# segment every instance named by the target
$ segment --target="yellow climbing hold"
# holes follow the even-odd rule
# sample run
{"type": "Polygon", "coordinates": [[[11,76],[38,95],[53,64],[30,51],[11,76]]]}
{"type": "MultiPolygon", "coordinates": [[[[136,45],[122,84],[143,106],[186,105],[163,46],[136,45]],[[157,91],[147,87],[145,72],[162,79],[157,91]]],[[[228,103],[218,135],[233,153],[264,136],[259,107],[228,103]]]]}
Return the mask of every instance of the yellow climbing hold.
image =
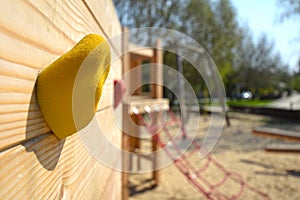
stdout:
{"type": "Polygon", "coordinates": [[[111,56],[108,42],[102,37],[96,34],[90,34],[85,37],[68,52],[57,59],[39,74],[37,82],[37,97],[40,109],[49,127],[59,139],[63,139],[75,133],[86,126],[91,120],[95,114],[102,91],[104,83],[109,73],[111,56]],[[93,91],[93,98],[91,102],[89,98],[86,91],[93,91]],[[76,102],[73,101],[77,98],[76,102]]]}

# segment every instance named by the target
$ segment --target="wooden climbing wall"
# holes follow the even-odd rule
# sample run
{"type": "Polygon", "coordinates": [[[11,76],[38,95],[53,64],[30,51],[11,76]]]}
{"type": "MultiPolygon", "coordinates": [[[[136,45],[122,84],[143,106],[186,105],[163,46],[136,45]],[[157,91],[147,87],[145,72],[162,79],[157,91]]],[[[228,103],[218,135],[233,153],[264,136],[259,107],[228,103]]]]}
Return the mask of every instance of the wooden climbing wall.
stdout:
{"type": "MultiPolygon", "coordinates": [[[[50,131],[39,110],[35,96],[35,83],[39,71],[50,64],[54,60],[72,48],[81,38],[90,33],[96,33],[108,37],[121,32],[121,27],[111,0],[74,0],[70,1],[60,0],[11,0],[0,2],[0,199],[121,199],[121,173],[104,166],[94,159],[85,148],[77,133],[60,142],[50,131]]],[[[113,104],[113,80],[121,76],[121,60],[116,60],[111,67],[111,71],[105,85],[100,104],[96,116],[101,125],[111,130],[107,136],[116,147],[121,147],[121,131],[110,128],[113,121],[113,116],[108,110],[113,104]]],[[[115,46],[115,50],[122,47],[115,46]]]]}

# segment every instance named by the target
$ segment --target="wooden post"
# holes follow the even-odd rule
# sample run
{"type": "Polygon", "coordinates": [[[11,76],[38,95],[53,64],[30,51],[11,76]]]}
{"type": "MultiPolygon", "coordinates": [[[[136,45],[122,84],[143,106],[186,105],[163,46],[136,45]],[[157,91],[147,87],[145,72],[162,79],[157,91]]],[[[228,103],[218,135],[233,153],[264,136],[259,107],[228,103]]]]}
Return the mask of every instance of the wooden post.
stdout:
{"type": "MultiPolygon", "coordinates": [[[[135,71],[136,69],[137,74],[134,78],[130,80],[130,85],[133,86],[137,86],[141,85],[142,74],[142,70],[140,68],[136,68],[135,71]]],[[[137,56],[131,55],[130,65],[130,69],[133,69],[133,68],[138,66],[142,64],[142,60],[140,59],[132,59],[137,56]]],[[[140,86],[139,88],[135,88],[135,91],[133,91],[133,95],[141,95],[142,93],[142,89],[140,86]]]]}
{"type": "MultiPolygon", "coordinates": [[[[129,145],[130,141],[129,135],[123,131],[127,129],[123,128],[128,124],[130,123],[126,122],[131,119],[128,116],[128,102],[125,103],[125,105],[123,101],[122,116],[123,121],[122,128],[122,150],[125,151],[122,156],[122,200],[127,200],[129,197],[129,175],[127,171],[128,171],[129,167],[129,158],[128,154],[125,153],[131,150],[129,145]]],[[[129,53],[123,54],[128,51],[129,39],[129,35],[128,30],[125,26],[122,31],[123,31],[122,42],[122,73],[123,75],[130,70],[130,55],[129,53]]],[[[125,80],[124,80],[126,84],[127,88],[127,90],[124,95],[124,99],[127,100],[129,96],[128,91],[130,91],[130,84],[128,84],[129,79],[125,80]]]]}
{"type": "MultiPolygon", "coordinates": [[[[151,97],[154,98],[162,98],[163,96],[163,88],[161,84],[163,84],[163,72],[161,67],[155,67],[155,66],[151,68],[151,81],[158,83],[161,83],[159,84],[152,84],[151,89],[151,97]]],[[[154,49],[154,54],[153,63],[157,64],[158,65],[162,65],[163,63],[163,53],[161,49],[162,48],[161,39],[157,40],[155,50],[154,49]]]]}
{"type": "MultiPolygon", "coordinates": [[[[155,64],[160,65],[164,64],[163,63],[163,53],[161,49],[162,43],[161,45],[161,40],[156,41],[156,48],[154,51],[154,55],[153,62],[155,63],[153,67],[151,69],[151,81],[157,83],[161,83],[159,84],[152,84],[151,91],[151,97],[154,98],[162,98],[163,96],[163,86],[162,88],[163,80],[163,72],[161,67],[155,66],[155,64]]],[[[153,159],[153,169],[155,169],[153,172],[153,178],[156,186],[159,184],[159,170],[156,170],[158,166],[159,158],[159,157],[156,153],[153,159]]],[[[155,123],[160,123],[161,117],[162,117],[161,112],[156,112],[158,113],[153,113],[153,119],[156,119],[155,123]]],[[[152,151],[155,152],[159,149],[158,146],[157,142],[152,138],[152,151]]],[[[154,134],[158,134],[160,133],[156,133],[154,134]]]]}

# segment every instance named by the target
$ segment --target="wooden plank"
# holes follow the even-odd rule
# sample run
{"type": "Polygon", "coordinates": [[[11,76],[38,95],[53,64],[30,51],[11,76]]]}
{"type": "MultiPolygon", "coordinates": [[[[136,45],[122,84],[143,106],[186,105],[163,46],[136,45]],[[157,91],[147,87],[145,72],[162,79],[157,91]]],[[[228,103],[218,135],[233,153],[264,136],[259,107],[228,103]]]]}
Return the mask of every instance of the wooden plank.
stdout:
{"type": "MultiPolygon", "coordinates": [[[[120,25],[110,0],[106,0],[108,7],[99,7],[91,13],[85,2],[80,0],[68,1],[47,0],[43,1],[33,0],[13,0],[0,3],[0,89],[0,199],[94,199],[98,196],[109,195],[104,193],[111,190],[116,194],[120,194],[120,186],[104,189],[106,184],[111,178],[111,169],[102,165],[91,156],[85,148],[77,134],[60,141],[51,133],[39,111],[34,92],[34,85],[39,71],[50,64],[54,60],[74,46],[83,36],[89,33],[96,33],[110,37],[114,33],[120,32],[120,25]],[[101,22],[95,21],[94,17],[104,13],[101,22]],[[101,27],[103,22],[109,23],[110,29],[101,27]]],[[[108,107],[112,105],[113,93],[113,80],[121,76],[120,60],[116,60],[113,65],[108,80],[105,85],[99,106],[100,112],[96,114],[103,126],[111,130],[107,132],[109,141],[119,147],[121,146],[120,142],[121,134],[112,127],[114,117],[106,112],[108,107]]],[[[118,181],[113,177],[112,182],[118,181]]]]}
{"type": "Polygon", "coordinates": [[[81,191],[76,190],[75,192],[74,199],[99,199],[103,195],[105,190],[105,186],[107,183],[111,178],[111,169],[107,167],[99,165],[95,165],[95,166],[92,170],[89,166],[88,169],[93,173],[89,173],[93,176],[89,176],[89,179],[83,179],[87,181],[84,183],[81,191]]]}
{"type": "Polygon", "coordinates": [[[30,4],[42,13],[46,18],[50,20],[52,24],[60,30],[65,33],[73,33],[68,36],[70,40],[77,42],[79,37],[81,38],[88,33],[97,31],[101,32],[99,28],[95,22],[91,17],[87,11],[84,5],[80,0],[68,1],[62,1],[50,0],[40,1],[30,0],[30,4]]]}
{"type": "Polygon", "coordinates": [[[112,171],[112,173],[105,189],[104,195],[101,198],[101,200],[114,199],[121,199],[121,194],[113,188],[120,188],[121,186],[121,172],[117,171],[112,171]]]}
{"type": "Polygon", "coordinates": [[[56,13],[49,10],[45,10],[45,12],[40,12],[40,10],[28,1],[18,0],[11,0],[10,3],[2,3],[0,10],[1,15],[0,20],[1,28],[6,30],[8,32],[14,34],[14,37],[22,39],[34,46],[38,46],[39,48],[52,53],[57,54],[61,54],[67,50],[67,48],[73,46],[75,42],[70,39],[67,34],[62,31],[52,23],[49,23],[49,18],[43,13],[56,13]],[[34,23],[39,26],[39,29],[32,28],[28,28],[28,22],[34,23]],[[3,17],[6,16],[10,16],[13,9],[15,17],[3,17]],[[49,42],[49,38],[53,38],[52,43],[50,48],[49,42]]]}
{"type": "Polygon", "coordinates": [[[121,33],[121,28],[120,30],[121,25],[119,21],[113,4],[111,0],[96,0],[98,1],[92,0],[82,0],[92,15],[93,15],[94,19],[101,28],[108,38],[116,34],[121,33]],[[111,21],[115,23],[112,25],[111,21]]]}
{"type": "MultiPolygon", "coordinates": [[[[50,130],[47,126],[37,104],[31,104],[27,106],[24,104],[19,104],[15,105],[11,104],[7,105],[0,105],[0,109],[3,108],[0,112],[1,113],[0,118],[0,123],[1,121],[0,128],[1,133],[0,136],[0,150],[4,149],[19,143],[30,139],[46,133],[50,130]],[[32,127],[32,120],[40,122],[32,127]]],[[[99,108],[101,108],[105,105],[106,107],[109,101],[109,106],[113,104],[112,100],[113,92],[108,89],[104,91],[99,104],[99,108]],[[102,101],[106,103],[106,104],[103,104],[102,101]]]]}
{"type": "Polygon", "coordinates": [[[6,93],[0,93],[0,105],[4,106],[8,105],[23,104],[36,103],[36,99],[34,98],[34,94],[16,93],[4,92],[6,93]]]}
{"type": "MultiPolygon", "coordinates": [[[[4,149],[19,143],[30,139],[38,136],[44,134],[49,131],[49,128],[47,127],[42,115],[39,110],[39,107],[35,98],[35,94],[15,93],[17,92],[10,93],[9,89],[5,89],[6,92],[0,93],[0,130],[2,130],[0,137],[0,149],[4,149]],[[29,122],[32,120],[39,120],[40,122],[33,130],[29,122]],[[20,127],[21,122],[24,126],[25,127],[20,127]],[[4,128],[10,126],[10,129],[4,128]]],[[[113,66],[108,78],[104,86],[102,96],[98,105],[99,110],[109,107],[113,104],[113,78],[120,74],[116,65],[113,66]]],[[[22,90],[22,87],[20,83],[19,88],[14,91],[22,90]]],[[[10,77],[8,80],[12,80],[10,77]]]]}
{"type": "Polygon", "coordinates": [[[134,96],[132,97],[131,97],[128,109],[130,109],[127,111],[131,114],[135,113],[133,112],[139,113],[152,112],[157,111],[168,110],[169,108],[169,100],[164,98],[159,98],[155,99],[147,97],[139,96],[134,96]],[[147,108],[151,110],[147,111],[147,108]],[[159,110],[153,110],[155,109],[161,109],[159,110]]]}
{"type": "Polygon", "coordinates": [[[60,55],[69,49],[85,35],[89,33],[96,33],[103,34],[107,36],[112,36],[112,29],[115,33],[120,32],[120,25],[111,2],[107,0],[105,2],[101,1],[95,3],[93,0],[92,4],[94,5],[93,10],[95,9],[98,17],[99,13],[105,15],[100,19],[101,23],[99,24],[95,21],[94,16],[84,2],[79,0],[73,1],[57,1],[53,0],[41,1],[29,0],[31,1],[17,0],[13,0],[8,4],[3,4],[0,11],[3,16],[10,16],[10,12],[12,9],[17,12],[13,18],[2,17],[0,21],[1,27],[10,33],[14,34],[14,37],[24,40],[34,46],[57,55],[60,55]],[[35,21],[34,25],[38,25],[40,29],[28,29],[28,24],[23,22],[27,22],[30,21],[35,21]],[[109,23],[109,28],[103,28],[108,21],[117,23],[113,26],[109,23]],[[49,38],[51,38],[51,45],[49,42],[49,38]]]}
{"type": "Polygon", "coordinates": [[[155,83],[157,84],[151,84],[151,97],[154,98],[162,98],[163,96],[163,86],[162,88],[163,82],[163,69],[162,71],[163,58],[162,43],[160,39],[158,41],[157,39],[156,46],[154,52],[153,63],[155,63],[151,69],[150,80],[155,83]]]}
{"type": "Polygon", "coordinates": [[[8,123],[0,124],[0,131],[2,135],[3,133],[3,131],[10,130],[12,130],[18,128],[26,127],[39,124],[43,124],[44,123],[44,119],[42,118],[37,118],[35,119],[30,119],[25,121],[21,121],[8,123]]]}
{"type": "MultiPolygon", "coordinates": [[[[16,144],[38,136],[43,134],[49,131],[49,130],[39,109],[37,102],[31,94],[5,93],[0,93],[0,102],[4,103],[0,105],[0,132],[1,130],[0,139],[0,149],[7,148],[16,144]],[[31,120],[37,120],[41,123],[38,124],[36,129],[32,130],[30,124],[31,120]],[[22,128],[20,124],[24,125],[22,128]]],[[[110,106],[113,104],[113,100],[112,81],[115,74],[111,73],[104,87],[102,96],[98,105],[98,109],[101,110],[110,106]]]]}
{"type": "Polygon", "coordinates": [[[130,75],[135,78],[133,78],[131,79],[129,85],[130,83],[131,88],[136,88],[135,91],[131,91],[133,92],[132,95],[141,95],[142,93],[142,68],[141,70],[140,65],[142,65],[142,60],[134,60],[132,59],[133,57],[131,53],[130,55],[130,59],[131,57],[130,64],[130,69],[133,70],[131,69],[135,68],[134,71],[135,72],[133,76],[133,74],[130,75]]]}
{"type": "MultiPolygon", "coordinates": [[[[92,147],[96,148],[100,151],[104,153],[107,151],[107,147],[99,146],[90,146],[90,143],[84,143],[89,146],[89,150],[87,152],[86,146],[82,146],[82,140],[79,140],[81,147],[75,147],[74,145],[79,145],[77,140],[72,146],[74,156],[69,163],[74,166],[68,171],[68,174],[64,180],[66,190],[70,194],[69,198],[74,199],[94,199],[98,196],[102,195],[107,182],[110,178],[111,168],[102,165],[98,165],[99,163],[89,152],[89,151],[93,151],[96,149],[90,149],[92,147]],[[92,165],[94,164],[96,161],[97,165],[92,165]],[[91,194],[97,195],[96,197],[92,195],[91,194]],[[82,147],[84,150],[83,152],[82,147]]],[[[115,130],[116,128],[113,123],[114,118],[112,117],[113,113],[110,109],[106,109],[97,114],[97,119],[100,126],[103,132],[112,145],[120,146],[120,141],[121,135],[119,130],[115,130]]],[[[120,159],[120,157],[113,157],[113,155],[109,158],[116,160],[116,161],[120,159]]],[[[92,137],[87,140],[92,143],[96,139],[92,137]]],[[[120,192],[120,188],[115,188],[116,191],[120,192]]],[[[92,134],[87,137],[94,136],[92,134]]],[[[121,151],[119,155],[121,157],[121,151]]]]}
{"type": "Polygon", "coordinates": [[[291,131],[277,129],[275,128],[257,127],[252,130],[252,132],[253,134],[267,137],[271,137],[276,139],[291,140],[296,141],[300,141],[300,136],[299,132],[295,132],[291,131]]]}
{"type": "Polygon", "coordinates": [[[142,58],[143,59],[152,59],[152,58],[154,55],[153,49],[152,48],[142,47],[144,46],[139,46],[135,44],[131,43],[129,43],[129,49],[130,53],[137,56],[142,58]]]}
{"type": "Polygon", "coordinates": [[[35,81],[38,73],[38,70],[26,66],[13,63],[3,60],[0,59],[0,74],[3,76],[13,77],[17,78],[21,78],[25,80],[35,81]]]}
{"type": "MultiPolygon", "coordinates": [[[[129,107],[128,105],[124,104],[123,103],[122,110],[122,121],[123,119],[122,127],[122,142],[121,147],[123,151],[122,158],[122,170],[121,183],[122,185],[121,189],[122,193],[121,196],[122,200],[127,200],[129,197],[129,176],[128,172],[130,165],[130,159],[127,153],[126,152],[130,151],[130,137],[126,131],[125,131],[130,124],[129,120],[130,120],[128,111],[129,107]]],[[[130,54],[125,52],[128,52],[129,40],[129,35],[128,30],[125,26],[122,31],[123,31],[122,40],[122,75],[126,74],[130,69],[130,54]]],[[[128,91],[131,91],[130,78],[130,74],[126,76],[124,80],[127,87],[127,89],[125,93],[123,98],[125,102],[129,102],[129,97],[130,95],[128,91]]]]}
{"type": "Polygon", "coordinates": [[[58,159],[62,148],[63,141],[59,141],[52,135],[48,134],[25,143],[9,149],[0,153],[0,188],[1,186],[0,195],[0,199],[42,199],[38,197],[50,198],[58,185],[61,184],[60,174],[61,174],[60,168],[55,168],[56,162],[54,161],[58,159]],[[45,189],[44,193],[39,195],[41,187],[45,189]],[[52,191],[47,191],[47,188],[53,188],[52,191]],[[53,171],[49,171],[46,169],[54,169],[53,171]],[[45,158],[46,156],[49,161],[48,163],[45,158]],[[44,164],[39,164],[40,162],[44,164]]]}
{"type": "MultiPolygon", "coordinates": [[[[13,34],[3,31],[0,25],[0,40],[2,45],[0,45],[0,59],[13,63],[26,66],[29,66],[35,69],[40,69],[50,64],[56,57],[58,56],[51,53],[42,50],[37,47],[31,45],[26,43],[27,42],[18,38],[15,38],[13,34]],[[12,48],[7,48],[7,47],[11,47],[12,48]]],[[[8,17],[1,16],[0,14],[0,18],[6,18],[8,17]]],[[[6,66],[4,67],[8,67],[10,66],[6,66]]]]}
{"type": "Polygon", "coordinates": [[[27,120],[36,119],[42,117],[42,115],[40,111],[28,111],[30,112],[25,112],[9,113],[1,114],[0,117],[1,124],[9,123],[13,122],[17,122],[27,120]]]}
{"type": "Polygon", "coordinates": [[[105,175],[110,173],[111,169],[100,165],[84,148],[78,137],[68,138],[64,144],[56,139],[52,134],[47,137],[28,142],[23,145],[25,146],[20,145],[1,153],[0,161],[1,165],[0,179],[0,185],[2,189],[0,192],[1,199],[10,199],[14,198],[21,199],[48,199],[52,196],[60,196],[59,192],[63,191],[63,197],[67,199],[80,199],[81,192],[87,187],[90,192],[92,187],[101,191],[101,188],[106,186],[105,182],[111,177],[105,175]],[[93,177],[97,177],[98,184],[89,185],[90,181],[93,180],[93,177]],[[36,152],[28,154],[27,153],[32,151],[36,152]],[[48,169],[54,169],[49,171],[48,169]],[[62,145],[64,146],[62,150],[62,145]]]}
{"type": "Polygon", "coordinates": [[[128,102],[129,102],[129,98],[131,94],[128,93],[133,90],[131,84],[130,84],[132,79],[131,78],[130,73],[127,74],[125,73],[129,72],[131,68],[130,63],[131,57],[130,53],[126,53],[128,52],[129,38],[129,33],[127,27],[123,28],[122,43],[122,55],[123,53],[122,60],[122,75],[124,75],[126,74],[126,76],[124,76],[124,81],[126,86],[126,90],[123,97],[123,101],[128,102]]]}
{"type": "MultiPolygon", "coordinates": [[[[22,120],[27,120],[27,116],[24,109],[27,102],[30,112],[33,104],[36,103],[34,94],[31,94],[34,88],[35,80],[39,69],[45,66],[58,56],[48,52],[44,48],[39,45],[47,45],[51,49],[53,45],[64,46],[66,44],[58,40],[58,44],[52,41],[57,38],[52,38],[50,43],[47,41],[49,37],[41,38],[36,35],[36,29],[30,29],[22,34],[12,27],[9,18],[6,17],[2,19],[3,24],[0,28],[2,30],[3,48],[6,44],[15,48],[8,48],[8,50],[13,49],[12,53],[6,50],[1,51],[1,57],[7,60],[0,60],[0,72],[2,76],[0,85],[1,91],[0,95],[1,113],[13,113],[11,114],[2,116],[4,120],[0,120],[1,124],[14,121],[19,123],[22,120]],[[24,104],[22,109],[14,104],[24,104]],[[2,29],[3,25],[7,29],[2,29]],[[34,34],[37,38],[32,38],[34,34]],[[20,108],[19,112],[16,111],[20,108]]],[[[22,5],[30,14],[40,13],[42,17],[38,18],[45,22],[39,22],[35,21],[35,23],[50,23],[59,28],[54,29],[59,32],[73,32],[70,35],[72,39],[78,41],[83,35],[92,32],[92,29],[101,34],[102,32],[81,1],[71,2],[75,5],[62,6],[55,1],[32,1],[30,2],[22,2],[17,5],[17,9],[21,9],[22,5]],[[72,21],[77,27],[85,31],[78,33],[72,29],[72,21]],[[92,26],[86,27],[85,24],[92,24],[92,26]],[[71,16],[69,11],[72,6],[71,16]],[[84,14],[82,17],[79,13],[84,14]],[[79,24],[84,25],[82,28],[79,24]],[[72,20],[76,17],[76,21],[72,20]]],[[[120,74],[118,67],[121,61],[116,61],[116,64],[113,66],[107,82],[104,87],[99,109],[112,105],[112,85],[113,79],[120,74]]],[[[21,142],[25,140],[20,140],[6,145],[6,147],[21,142]]],[[[11,6],[20,1],[11,1],[9,5],[3,6],[11,6]]],[[[68,45],[64,50],[68,49],[72,46],[68,45]]],[[[20,129],[17,130],[21,135],[20,129]]],[[[22,21],[22,18],[17,20],[22,21]]]]}
{"type": "Polygon", "coordinates": [[[28,93],[32,94],[34,89],[35,80],[33,81],[26,80],[17,78],[9,77],[0,75],[0,83],[1,87],[0,88],[0,92],[16,92],[16,93],[20,92],[24,93],[28,93]]]}
{"type": "Polygon", "coordinates": [[[285,153],[300,153],[300,145],[283,144],[272,144],[270,145],[266,145],[268,146],[264,149],[268,152],[272,152],[285,153]]]}
{"type": "Polygon", "coordinates": [[[45,123],[39,123],[39,124],[28,126],[11,129],[6,130],[1,133],[1,138],[0,136],[1,142],[1,146],[0,150],[2,150],[6,148],[8,148],[17,144],[21,141],[25,141],[29,140],[38,136],[46,133],[50,131],[50,130],[45,123]],[[27,134],[22,134],[25,132],[27,134]]]}
{"type": "Polygon", "coordinates": [[[36,103],[33,103],[29,104],[8,104],[6,105],[0,104],[0,114],[10,113],[25,112],[35,111],[39,111],[39,108],[37,104],[36,103]]]}
{"type": "MultiPolygon", "coordinates": [[[[94,194],[103,195],[96,190],[104,191],[107,182],[110,178],[111,168],[103,166],[95,159],[89,153],[84,146],[78,134],[73,135],[65,140],[58,140],[54,135],[49,133],[26,142],[20,145],[10,148],[0,153],[0,188],[0,199],[54,199],[59,197],[79,199],[84,190],[86,195],[90,191],[94,191],[94,194]]],[[[100,124],[104,130],[111,130],[112,122],[111,112],[108,109],[101,112],[97,115],[99,121],[103,122],[105,118],[107,123],[100,124]]],[[[121,134],[115,131],[112,135],[110,131],[105,132],[105,134],[115,145],[119,145],[121,134]]],[[[103,147],[98,150],[106,150],[103,147]]],[[[94,199],[92,197],[88,199],[94,199]]],[[[120,159],[116,157],[115,159],[120,159]]]]}
{"type": "MultiPolygon", "coordinates": [[[[157,142],[155,140],[153,135],[152,139],[152,152],[155,152],[154,155],[152,162],[152,170],[153,168],[152,176],[154,181],[154,185],[158,185],[160,181],[160,170],[158,170],[159,162],[159,158],[158,154],[159,146],[157,142]]],[[[151,112],[152,118],[153,120],[154,118],[154,123],[159,124],[161,123],[162,117],[162,112],[153,112],[152,114],[151,112]]],[[[154,135],[159,134],[159,132],[152,134],[154,135]]]]}
{"type": "MultiPolygon", "coordinates": [[[[85,6],[82,1],[71,2],[67,1],[63,4],[53,0],[45,1],[32,1],[12,0],[9,4],[5,3],[0,6],[0,37],[1,45],[0,50],[2,59],[39,69],[46,66],[59,55],[61,55],[67,51],[86,34],[91,33],[97,33],[103,35],[109,35],[103,32],[85,6]],[[35,22],[34,25],[38,26],[38,29],[34,28],[28,29],[27,20],[35,22]],[[7,17],[11,9],[16,10],[21,10],[13,17],[7,17]],[[4,48],[7,46],[13,47],[15,48],[4,48]],[[49,42],[49,38],[51,38],[51,42],[49,42]]],[[[120,31],[120,26],[114,26],[115,32],[120,31]]],[[[107,20],[104,17],[102,21],[107,20]]]]}
{"type": "MultiPolygon", "coordinates": [[[[122,176],[121,180],[122,184],[122,200],[127,200],[129,197],[129,173],[128,173],[130,166],[130,160],[129,155],[125,152],[129,152],[130,150],[130,137],[127,133],[123,131],[122,134],[122,150],[124,151],[122,155],[122,176]]],[[[128,125],[128,121],[126,121],[130,118],[126,117],[128,118],[123,118],[123,123],[127,123],[128,125]]],[[[122,106],[125,107],[127,106],[122,106]]],[[[127,114],[127,111],[126,112],[127,114]]]]}

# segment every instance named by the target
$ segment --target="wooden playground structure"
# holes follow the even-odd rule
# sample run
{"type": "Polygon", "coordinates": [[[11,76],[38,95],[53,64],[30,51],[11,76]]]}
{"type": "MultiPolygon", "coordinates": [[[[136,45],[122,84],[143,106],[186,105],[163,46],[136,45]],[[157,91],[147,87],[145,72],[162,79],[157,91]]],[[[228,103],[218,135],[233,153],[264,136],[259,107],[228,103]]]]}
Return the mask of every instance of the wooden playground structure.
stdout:
{"type": "MultiPolygon", "coordinates": [[[[130,133],[123,132],[122,137],[122,146],[123,150],[139,154],[141,148],[139,136],[138,120],[135,115],[138,114],[153,112],[157,121],[160,120],[160,113],[150,109],[157,105],[161,108],[169,109],[169,100],[163,98],[163,89],[162,85],[156,84],[150,84],[150,92],[144,94],[141,87],[135,88],[136,85],[140,86],[143,73],[141,69],[137,69],[137,76],[133,77],[129,75],[126,76],[125,82],[127,89],[127,91],[124,96],[125,102],[123,102],[123,130],[128,130],[130,133]],[[136,123],[132,124],[132,119],[136,123]],[[133,94],[129,94],[132,90],[133,94]]],[[[123,75],[136,67],[142,65],[144,61],[157,64],[163,64],[163,54],[160,40],[156,41],[156,49],[146,49],[143,47],[139,47],[129,42],[130,40],[130,36],[127,28],[123,28],[123,47],[122,51],[127,52],[123,57],[123,75]]],[[[131,170],[133,162],[132,157],[124,155],[123,158],[123,168],[124,170],[122,179],[123,191],[123,199],[127,199],[129,195],[129,175],[126,171],[131,170]]],[[[162,82],[163,77],[162,70],[156,67],[151,67],[150,80],[154,82],[162,82]]],[[[152,177],[156,185],[159,183],[159,171],[155,170],[152,173],[152,177]]],[[[158,144],[152,140],[152,151],[158,151],[158,144]]],[[[157,168],[158,157],[152,158],[153,165],[153,169],[157,168]]]]}

